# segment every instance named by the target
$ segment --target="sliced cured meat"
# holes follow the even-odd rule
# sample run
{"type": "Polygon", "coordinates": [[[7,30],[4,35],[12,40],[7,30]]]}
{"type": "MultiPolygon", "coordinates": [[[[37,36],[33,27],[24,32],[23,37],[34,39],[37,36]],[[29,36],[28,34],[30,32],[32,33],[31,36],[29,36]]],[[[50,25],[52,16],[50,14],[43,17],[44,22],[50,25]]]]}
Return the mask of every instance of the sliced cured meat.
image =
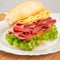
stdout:
{"type": "Polygon", "coordinates": [[[48,25],[50,26],[48,27],[50,27],[56,23],[56,20],[51,20],[53,21],[50,21],[48,25]]]}
{"type": "Polygon", "coordinates": [[[39,26],[35,27],[32,31],[34,35],[35,34],[40,30],[42,29],[41,26],[39,26]]]}
{"type": "Polygon", "coordinates": [[[24,25],[20,25],[22,26],[14,26],[13,29],[14,32],[20,32],[25,30],[24,27],[24,25]]]}
{"type": "Polygon", "coordinates": [[[34,24],[30,24],[29,27],[30,28],[35,28],[36,27],[36,23],[32,23],[34,24]]]}
{"type": "Polygon", "coordinates": [[[36,22],[31,23],[33,24],[25,24],[17,23],[13,26],[12,31],[13,29],[12,33],[20,39],[23,40],[29,41],[30,39],[31,38],[35,36],[35,35],[40,36],[45,32],[49,30],[51,27],[51,26],[55,24],[56,20],[55,20],[50,17],[44,20],[39,20],[36,22]]]}
{"type": "Polygon", "coordinates": [[[47,24],[53,19],[50,17],[44,20],[39,20],[35,23],[38,25],[47,24]]]}
{"type": "Polygon", "coordinates": [[[44,29],[40,29],[42,30],[38,31],[36,35],[39,37],[40,36],[44,33],[44,29]]]}

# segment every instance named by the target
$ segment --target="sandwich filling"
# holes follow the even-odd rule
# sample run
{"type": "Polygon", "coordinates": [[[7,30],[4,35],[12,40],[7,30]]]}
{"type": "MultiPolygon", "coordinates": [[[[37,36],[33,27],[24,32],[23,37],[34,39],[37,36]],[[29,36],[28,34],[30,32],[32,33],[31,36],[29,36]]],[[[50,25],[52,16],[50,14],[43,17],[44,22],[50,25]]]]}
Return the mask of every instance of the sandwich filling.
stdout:
{"type": "Polygon", "coordinates": [[[13,34],[17,37],[22,40],[29,41],[30,41],[30,38],[31,40],[34,36],[38,36],[39,37],[44,33],[50,30],[50,29],[56,22],[56,20],[51,18],[51,17],[46,18],[48,19],[43,20],[39,20],[36,22],[31,23],[33,24],[23,24],[19,23],[19,22],[14,25],[9,32],[9,34],[13,34]]]}

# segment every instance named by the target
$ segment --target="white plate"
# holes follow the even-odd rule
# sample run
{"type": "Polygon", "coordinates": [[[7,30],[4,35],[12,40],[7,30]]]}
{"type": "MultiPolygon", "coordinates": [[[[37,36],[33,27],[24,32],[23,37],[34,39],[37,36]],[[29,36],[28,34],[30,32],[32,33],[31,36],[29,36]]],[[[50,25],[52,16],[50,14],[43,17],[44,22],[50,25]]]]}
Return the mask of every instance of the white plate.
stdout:
{"type": "MultiPolygon", "coordinates": [[[[42,44],[38,47],[31,51],[28,51],[20,50],[10,46],[9,45],[5,39],[5,35],[8,31],[9,29],[7,24],[6,21],[1,21],[0,24],[0,50],[4,50],[3,51],[15,54],[20,55],[42,55],[52,53],[59,51],[60,51],[60,38],[58,36],[58,39],[54,41],[50,41],[42,44]]],[[[60,33],[60,13],[53,13],[52,12],[51,17],[56,19],[57,21],[56,26],[57,24],[59,35],[60,33]]]]}

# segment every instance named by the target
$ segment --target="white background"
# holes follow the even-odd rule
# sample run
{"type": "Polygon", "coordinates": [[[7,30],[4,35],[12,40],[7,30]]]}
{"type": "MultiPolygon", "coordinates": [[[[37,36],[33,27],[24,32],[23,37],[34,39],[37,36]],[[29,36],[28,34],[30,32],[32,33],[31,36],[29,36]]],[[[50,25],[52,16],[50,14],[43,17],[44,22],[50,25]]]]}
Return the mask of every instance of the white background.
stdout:
{"type": "MultiPolygon", "coordinates": [[[[12,8],[18,4],[24,1],[28,1],[26,0],[0,0],[0,12],[5,12],[12,8]]],[[[60,12],[60,0],[39,0],[37,1],[42,1],[44,4],[46,8],[46,9],[50,9],[52,13],[53,12],[60,12]]]]}

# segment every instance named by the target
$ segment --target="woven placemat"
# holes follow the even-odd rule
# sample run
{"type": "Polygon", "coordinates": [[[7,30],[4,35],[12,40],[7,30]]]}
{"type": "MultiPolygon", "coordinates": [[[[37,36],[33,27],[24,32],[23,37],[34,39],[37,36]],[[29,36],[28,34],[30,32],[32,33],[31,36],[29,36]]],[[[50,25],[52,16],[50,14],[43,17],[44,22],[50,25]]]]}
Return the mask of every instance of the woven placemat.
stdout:
{"type": "Polygon", "coordinates": [[[8,53],[1,51],[0,52],[0,60],[60,60],[60,52],[58,52],[51,54],[46,55],[42,56],[44,55],[34,56],[21,56],[20,54],[20,56],[8,53]]]}

